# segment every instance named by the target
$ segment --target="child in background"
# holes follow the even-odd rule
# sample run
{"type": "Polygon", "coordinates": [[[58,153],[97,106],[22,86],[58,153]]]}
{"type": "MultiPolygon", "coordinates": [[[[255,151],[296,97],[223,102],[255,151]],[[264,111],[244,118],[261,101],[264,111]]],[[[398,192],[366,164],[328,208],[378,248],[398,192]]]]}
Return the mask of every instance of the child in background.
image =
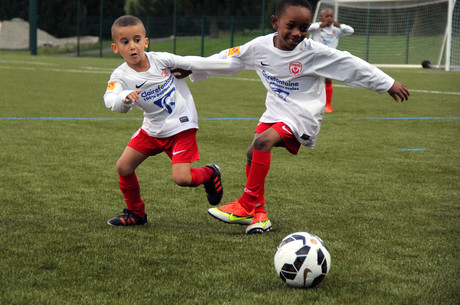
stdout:
{"type": "MultiPolygon", "coordinates": [[[[331,78],[356,87],[365,87],[380,93],[387,92],[396,100],[408,100],[409,92],[403,84],[395,80],[377,68],[348,53],[327,47],[320,43],[305,38],[312,19],[312,8],[307,0],[281,0],[277,6],[275,15],[271,17],[272,25],[276,32],[253,40],[244,45],[226,50],[212,56],[230,59],[236,63],[229,71],[235,73],[244,69],[256,71],[268,91],[265,100],[266,110],[260,119],[255,131],[254,139],[247,152],[246,183],[242,196],[234,202],[208,210],[209,214],[219,220],[227,223],[247,225],[245,232],[249,234],[270,231],[272,226],[265,210],[264,183],[270,167],[271,149],[278,146],[285,147],[291,154],[297,154],[301,144],[313,149],[320,129],[325,107],[325,99],[324,78],[331,78]]],[[[204,80],[212,74],[194,71],[191,76],[192,81],[204,80]]]]}
{"type": "Polygon", "coordinates": [[[180,186],[196,187],[203,184],[210,204],[215,205],[220,203],[223,193],[220,168],[214,164],[198,168],[191,168],[191,162],[200,159],[196,139],[196,133],[198,129],[198,118],[193,98],[184,80],[175,78],[171,73],[171,68],[200,71],[204,69],[218,73],[219,69],[228,69],[232,63],[228,60],[215,60],[192,56],[182,57],[166,53],[144,52],[148,45],[145,28],[141,20],[134,16],[126,15],[117,19],[112,26],[113,52],[122,56],[125,62],[114,70],[110,78],[104,98],[105,106],[113,111],[124,113],[130,111],[133,105],[144,111],[144,120],[141,128],[135,132],[117,163],[116,167],[119,175],[119,185],[125,199],[127,207],[121,215],[110,219],[107,223],[114,226],[147,225],[147,216],[144,203],[140,195],[140,189],[135,170],[148,157],[164,152],[172,159],[172,176],[175,183],[180,186]]]}
{"type": "MultiPolygon", "coordinates": [[[[326,8],[320,12],[320,22],[314,23],[309,27],[308,31],[312,40],[320,42],[329,47],[333,48],[337,48],[340,36],[348,35],[352,35],[354,33],[354,29],[352,27],[345,24],[341,24],[335,20],[334,21],[333,11],[332,9],[326,8]]],[[[325,89],[326,91],[326,100],[325,113],[332,113],[333,109],[331,106],[332,95],[333,93],[332,81],[329,77],[325,79],[326,85],[325,89]]]]}

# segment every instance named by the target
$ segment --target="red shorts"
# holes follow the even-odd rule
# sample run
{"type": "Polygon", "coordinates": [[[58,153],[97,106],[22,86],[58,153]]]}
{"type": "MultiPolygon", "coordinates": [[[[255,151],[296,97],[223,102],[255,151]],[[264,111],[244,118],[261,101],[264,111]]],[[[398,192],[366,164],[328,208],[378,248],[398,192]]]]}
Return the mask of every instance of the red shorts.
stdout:
{"type": "Polygon", "coordinates": [[[197,129],[189,129],[167,138],[157,138],[149,136],[141,127],[133,136],[128,144],[128,146],[146,155],[151,156],[164,152],[169,156],[172,161],[172,164],[179,163],[190,163],[199,159],[199,153],[196,138],[197,129]]]}
{"type": "Polygon", "coordinates": [[[298,154],[299,149],[301,145],[299,141],[297,140],[289,126],[282,122],[273,123],[269,123],[259,122],[256,128],[255,133],[259,133],[259,134],[263,133],[266,129],[272,128],[276,130],[283,140],[283,144],[279,145],[286,148],[289,152],[295,155],[298,154]]]}

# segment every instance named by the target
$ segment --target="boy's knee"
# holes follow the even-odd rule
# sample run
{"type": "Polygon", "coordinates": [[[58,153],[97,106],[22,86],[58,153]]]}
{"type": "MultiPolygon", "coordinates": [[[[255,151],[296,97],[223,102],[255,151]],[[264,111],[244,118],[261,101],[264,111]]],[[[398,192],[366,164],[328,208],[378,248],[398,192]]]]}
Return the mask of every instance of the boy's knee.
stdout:
{"type": "Polygon", "coordinates": [[[254,149],[259,150],[269,150],[272,148],[272,144],[269,138],[262,135],[255,139],[254,144],[254,149]]]}
{"type": "Polygon", "coordinates": [[[135,171],[128,165],[122,162],[118,161],[116,165],[116,167],[118,174],[123,175],[128,175],[135,171]]]}
{"type": "Polygon", "coordinates": [[[253,152],[253,147],[251,146],[247,151],[247,160],[250,161],[252,160],[253,152]]]}
{"type": "Polygon", "coordinates": [[[173,179],[176,184],[182,187],[190,186],[191,184],[191,177],[179,176],[173,176],[173,179]]]}
{"type": "Polygon", "coordinates": [[[181,164],[173,164],[172,171],[172,177],[174,182],[178,185],[182,187],[190,186],[192,183],[192,175],[191,171],[190,164],[183,163],[181,164]]]}

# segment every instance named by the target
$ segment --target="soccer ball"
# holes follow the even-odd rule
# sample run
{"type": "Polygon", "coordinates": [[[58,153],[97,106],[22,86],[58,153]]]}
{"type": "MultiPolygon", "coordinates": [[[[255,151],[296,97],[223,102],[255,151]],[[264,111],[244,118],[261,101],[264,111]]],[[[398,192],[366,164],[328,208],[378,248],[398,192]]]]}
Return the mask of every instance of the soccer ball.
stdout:
{"type": "Polygon", "coordinates": [[[316,235],[305,232],[297,232],[289,235],[284,238],[279,245],[274,256],[274,264],[277,273],[284,282],[291,287],[300,288],[313,288],[323,281],[330,269],[331,263],[330,254],[324,242],[316,235]]]}

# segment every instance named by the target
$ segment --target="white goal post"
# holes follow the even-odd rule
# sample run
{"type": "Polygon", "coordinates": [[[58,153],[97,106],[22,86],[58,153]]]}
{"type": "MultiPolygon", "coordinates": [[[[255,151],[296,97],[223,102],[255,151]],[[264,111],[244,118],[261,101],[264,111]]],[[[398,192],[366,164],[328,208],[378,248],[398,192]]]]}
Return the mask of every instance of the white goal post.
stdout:
{"type": "Polygon", "coordinates": [[[320,0],[317,5],[313,20],[319,22],[320,12],[327,8],[333,9],[335,18],[338,22],[352,26],[356,32],[351,36],[340,37],[338,49],[345,50],[373,64],[380,66],[429,67],[440,67],[446,70],[460,70],[460,4],[455,0],[320,0]]]}

